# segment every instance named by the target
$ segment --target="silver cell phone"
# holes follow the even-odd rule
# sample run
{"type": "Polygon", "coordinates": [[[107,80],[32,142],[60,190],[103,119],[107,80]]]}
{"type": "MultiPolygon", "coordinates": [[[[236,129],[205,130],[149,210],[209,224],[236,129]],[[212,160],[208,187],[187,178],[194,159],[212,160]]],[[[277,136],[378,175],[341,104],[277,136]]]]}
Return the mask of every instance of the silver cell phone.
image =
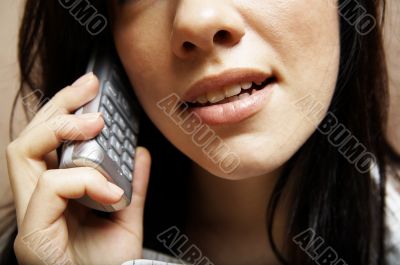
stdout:
{"type": "Polygon", "coordinates": [[[75,114],[80,114],[96,112],[101,112],[106,126],[96,138],[86,141],[78,141],[65,143],[62,148],[62,153],[60,161],[60,168],[82,167],[93,167],[103,174],[109,181],[115,184],[125,191],[121,200],[115,204],[111,205],[103,205],[96,202],[87,196],[83,197],[77,200],[86,206],[100,211],[111,212],[119,210],[129,205],[132,194],[132,188],[131,184],[133,175],[135,151],[139,129],[139,109],[137,101],[124,70],[118,57],[113,49],[105,48],[100,48],[93,52],[87,67],[87,72],[93,72],[99,80],[100,84],[99,92],[93,100],[76,111],[75,114]]]}

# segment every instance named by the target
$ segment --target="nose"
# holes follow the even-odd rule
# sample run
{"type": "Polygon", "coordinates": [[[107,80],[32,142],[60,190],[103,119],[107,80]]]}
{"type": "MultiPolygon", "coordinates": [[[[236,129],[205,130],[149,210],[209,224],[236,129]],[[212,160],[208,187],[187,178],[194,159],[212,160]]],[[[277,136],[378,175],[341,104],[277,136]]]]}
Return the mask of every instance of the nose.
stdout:
{"type": "Polygon", "coordinates": [[[171,40],[173,53],[180,58],[186,58],[200,52],[210,52],[218,45],[228,47],[233,46],[240,42],[245,33],[245,29],[244,23],[240,15],[228,1],[222,0],[181,0],[178,5],[174,20],[171,40]]]}

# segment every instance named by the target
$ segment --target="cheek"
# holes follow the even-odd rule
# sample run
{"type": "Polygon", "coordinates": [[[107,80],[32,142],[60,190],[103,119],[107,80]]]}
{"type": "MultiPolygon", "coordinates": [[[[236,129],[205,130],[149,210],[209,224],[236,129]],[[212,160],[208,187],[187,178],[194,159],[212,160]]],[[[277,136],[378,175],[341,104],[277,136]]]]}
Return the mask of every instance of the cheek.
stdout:
{"type": "MultiPolygon", "coordinates": [[[[229,143],[242,159],[242,163],[252,169],[260,169],[259,173],[268,171],[286,162],[304,143],[311,135],[323,118],[329,106],[336,86],[339,64],[340,50],[339,19],[336,7],[328,1],[310,0],[312,1],[294,0],[296,1],[269,1],[270,4],[264,4],[259,1],[252,1],[253,5],[251,13],[246,14],[251,27],[257,31],[257,35],[262,37],[261,44],[271,51],[270,55],[276,63],[281,73],[281,80],[279,88],[274,91],[268,106],[264,108],[262,115],[262,121],[252,130],[251,139],[242,138],[233,140],[229,143]],[[254,16],[254,10],[259,10],[256,16],[254,16]]],[[[268,60],[268,56],[264,57],[268,60]]]]}
{"type": "MultiPolygon", "coordinates": [[[[304,77],[305,79],[314,78],[315,70],[322,71],[326,71],[322,67],[334,66],[338,58],[339,46],[339,17],[337,11],[337,7],[333,0],[319,1],[321,0],[297,0],[257,1],[255,0],[250,3],[250,7],[244,10],[243,14],[246,18],[251,28],[255,30],[267,47],[274,51],[274,56],[288,73],[285,77],[289,78],[294,77],[298,80],[299,77],[304,77]],[[330,61],[332,64],[325,64],[330,61]],[[301,72],[301,76],[296,75],[301,72]]],[[[247,1],[243,1],[243,6],[247,5],[247,1]]]]}
{"type": "MultiPolygon", "coordinates": [[[[113,31],[115,44],[122,62],[141,105],[148,116],[152,121],[168,139],[178,147],[188,147],[193,144],[178,130],[176,125],[170,121],[167,115],[157,107],[157,103],[173,93],[176,93],[174,85],[176,74],[172,65],[171,52],[169,52],[170,46],[168,35],[164,32],[170,32],[170,26],[164,22],[169,20],[166,18],[162,18],[163,14],[161,11],[158,16],[155,11],[152,15],[144,13],[133,19],[131,14],[126,20],[120,18],[113,31]],[[162,21],[165,23],[159,23],[156,21],[162,21]]],[[[185,153],[190,153],[190,151],[180,149],[185,153]]]]}
{"type": "Polygon", "coordinates": [[[170,31],[170,26],[164,21],[168,21],[165,12],[157,12],[152,9],[154,13],[145,12],[138,14],[124,14],[116,23],[113,30],[114,39],[119,55],[137,95],[144,108],[148,109],[171,92],[168,87],[162,87],[162,84],[171,84],[172,74],[170,64],[171,55],[167,52],[170,48],[170,44],[166,34],[162,33],[170,31]]]}
{"type": "MultiPolygon", "coordinates": [[[[283,1],[271,1],[262,9],[260,1],[254,1],[260,7],[253,10],[262,10],[252,23],[258,31],[259,35],[264,37],[265,45],[272,50],[281,74],[281,99],[287,103],[296,101],[307,96],[315,97],[324,108],[328,107],[336,85],[339,65],[340,49],[339,17],[335,1],[305,0],[287,0],[283,1]],[[265,20],[260,20],[264,14],[265,20]]],[[[274,109],[282,114],[290,110],[281,104],[274,109]]]]}

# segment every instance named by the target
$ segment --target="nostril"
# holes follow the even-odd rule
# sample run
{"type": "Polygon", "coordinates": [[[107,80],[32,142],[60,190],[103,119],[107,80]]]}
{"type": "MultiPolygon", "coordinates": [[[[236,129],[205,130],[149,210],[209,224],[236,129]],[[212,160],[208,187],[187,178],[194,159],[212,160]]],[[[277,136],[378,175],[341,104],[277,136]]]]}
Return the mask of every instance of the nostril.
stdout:
{"type": "Polygon", "coordinates": [[[183,43],[183,46],[184,50],[189,51],[191,51],[195,49],[195,45],[190,42],[187,42],[187,41],[183,43]]]}
{"type": "Polygon", "coordinates": [[[221,30],[217,32],[214,37],[214,42],[219,43],[221,43],[229,41],[230,37],[230,33],[228,31],[224,30],[221,30]]]}

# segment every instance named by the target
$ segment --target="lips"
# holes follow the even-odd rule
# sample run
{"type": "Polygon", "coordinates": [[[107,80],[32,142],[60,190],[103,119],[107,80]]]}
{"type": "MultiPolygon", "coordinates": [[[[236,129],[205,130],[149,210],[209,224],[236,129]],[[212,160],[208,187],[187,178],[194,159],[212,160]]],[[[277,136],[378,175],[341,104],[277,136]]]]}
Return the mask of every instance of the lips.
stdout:
{"type": "Polygon", "coordinates": [[[221,100],[218,100],[218,93],[222,94],[235,86],[241,86],[242,89],[251,84],[261,84],[268,79],[272,77],[272,74],[256,70],[250,69],[231,69],[233,70],[226,71],[218,75],[209,76],[205,78],[200,80],[190,87],[190,89],[184,94],[182,98],[184,101],[192,103],[197,101],[199,99],[203,98],[203,102],[199,103],[206,103],[203,97],[207,97],[207,101],[214,103],[221,100]],[[213,100],[212,97],[217,97],[217,98],[213,100]],[[206,96],[210,95],[210,97],[206,96]]]}
{"type": "Polygon", "coordinates": [[[257,84],[253,82],[251,83],[244,83],[236,85],[226,87],[220,90],[210,92],[200,97],[195,101],[188,103],[189,107],[202,107],[214,105],[219,104],[224,104],[230,102],[232,102],[243,99],[250,95],[252,95],[257,91],[262,89],[268,85],[276,81],[274,77],[272,77],[267,79],[263,82],[257,84]]]}
{"type": "Polygon", "coordinates": [[[201,119],[202,123],[210,125],[219,125],[236,124],[241,122],[253,116],[262,110],[266,106],[273,93],[275,86],[276,88],[277,83],[271,83],[265,87],[260,90],[256,90],[250,95],[248,94],[232,102],[217,104],[201,107],[193,107],[189,109],[190,112],[194,112],[201,119]]]}
{"type": "Polygon", "coordinates": [[[186,102],[189,107],[189,111],[195,113],[201,118],[202,122],[210,125],[229,124],[238,123],[260,111],[266,104],[268,99],[274,90],[272,88],[278,84],[277,79],[274,75],[252,70],[231,70],[220,75],[207,77],[194,84],[191,88],[182,98],[186,102]]]}

